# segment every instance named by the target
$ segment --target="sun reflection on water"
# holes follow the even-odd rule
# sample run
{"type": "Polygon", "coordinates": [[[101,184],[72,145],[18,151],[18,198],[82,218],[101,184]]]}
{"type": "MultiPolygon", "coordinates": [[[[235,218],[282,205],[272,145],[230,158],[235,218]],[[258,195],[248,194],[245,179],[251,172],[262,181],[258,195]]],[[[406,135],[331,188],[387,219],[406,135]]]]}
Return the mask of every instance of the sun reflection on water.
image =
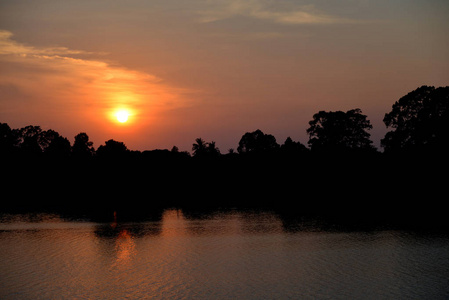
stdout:
{"type": "Polygon", "coordinates": [[[117,237],[116,242],[115,248],[117,252],[117,256],[116,263],[119,265],[123,264],[127,264],[136,253],[136,245],[134,239],[130,233],[125,229],[121,231],[117,237]]]}

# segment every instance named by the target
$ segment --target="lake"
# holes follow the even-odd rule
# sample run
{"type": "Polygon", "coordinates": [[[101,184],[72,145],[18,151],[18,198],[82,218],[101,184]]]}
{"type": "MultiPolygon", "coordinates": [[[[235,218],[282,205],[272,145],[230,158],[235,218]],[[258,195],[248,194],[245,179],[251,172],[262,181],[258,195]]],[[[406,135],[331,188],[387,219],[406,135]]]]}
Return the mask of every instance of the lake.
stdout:
{"type": "Polygon", "coordinates": [[[383,229],[361,230],[345,230],[312,220],[287,220],[275,213],[264,211],[235,211],[200,213],[171,209],[153,214],[136,222],[120,218],[120,214],[111,215],[109,220],[94,221],[90,218],[76,218],[53,214],[2,214],[0,222],[0,299],[124,299],[332,299],[449,299],[449,235],[442,233],[383,229]]]}

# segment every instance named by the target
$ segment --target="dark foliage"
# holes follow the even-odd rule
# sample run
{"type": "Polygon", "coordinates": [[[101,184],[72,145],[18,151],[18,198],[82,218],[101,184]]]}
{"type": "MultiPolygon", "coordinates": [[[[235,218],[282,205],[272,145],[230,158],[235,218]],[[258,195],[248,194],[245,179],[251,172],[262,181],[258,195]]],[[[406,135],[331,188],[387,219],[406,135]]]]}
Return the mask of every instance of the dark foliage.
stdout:
{"type": "Polygon", "coordinates": [[[282,155],[291,156],[301,155],[305,155],[308,154],[309,150],[306,146],[298,142],[293,141],[289,136],[285,141],[284,144],[280,146],[281,151],[282,155]]]}
{"type": "Polygon", "coordinates": [[[193,157],[198,158],[216,158],[220,156],[220,151],[218,147],[216,147],[216,143],[213,141],[209,143],[205,142],[202,138],[197,138],[195,143],[192,145],[193,157]]]}
{"type": "Polygon", "coordinates": [[[71,152],[71,147],[70,143],[67,138],[60,136],[56,131],[48,130],[43,133],[44,137],[43,140],[45,140],[46,144],[44,151],[45,154],[51,157],[60,158],[66,158],[70,156],[71,152]]]}
{"type": "Polygon", "coordinates": [[[75,136],[74,145],[73,143],[72,150],[72,155],[77,158],[82,159],[87,159],[92,157],[95,152],[95,150],[93,146],[93,142],[89,141],[89,138],[87,134],[83,132],[75,136]]]}
{"type": "Polygon", "coordinates": [[[239,145],[237,149],[238,153],[243,154],[257,154],[272,153],[280,147],[276,142],[275,137],[269,134],[264,134],[261,130],[257,129],[256,131],[252,132],[248,132],[244,134],[239,142],[239,145]]]}
{"type": "Polygon", "coordinates": [[[123,142],[119,142],[112,139],[111,139],[107,141],[106,140],[105,145],[101,145],[97,150],[96,153],[97,157],[102,158],[122,158],[128,154],[129,152],[126,146],[123,142]]]}
{"type": "Polygon", "coordinates": [[[346,112],[339,111],[333,112],[329,112],[321,111],[313,116],[313,120],[309,122],[310,128],[306,130],[310,138],[308,142],[312,151],[332,153],[359,150],[372,150],[373,148],[368,131],[373,128],[370,122],[360,109],[354,109],[346,112]]]}
{"type": "Polygon", "coordinates": [[[43,130],[38,126],[29,126],[19,129],[12,129],[6,124],[0,122],[0,159],[3,196],[0,201],[0,211],[13,208],[45,209],[52,208],[68,211],[104,212],[108,215],[117,210],[132,215],[174,206],[189,210],[234,207],[245,208],[252,207],[273,209],[288,220],[293,216],[320,216],[355,222],[374,220],[390,224],[402,221],[419,224],[448,225],[445,209],[448,159],[447,152],[448,131],[447,88],[422,87],[395,102],[392,112],[385,116],[385,123],[392,129],[382,141],[387,153],[377,152],[372,145],[368,131],[373,127],[359,109],[342,112],[319,112],[314,115],[308,130],[310,149],[288,137],[280,146],[274,137],[259,130],[245,133],[241,138],[236,152],[221,154],[215,143],[198,138],[192,146],[192,156],[187,152],[182,152],[175,146],[170,150],[130,151],[123,142],[108,140],[96,150],[86,133],[79,133],[71,147],[69,141],[54,130],[43,130]],[[424,155],[416,156],[405,155],[418,147],[424,155]]]}
{"type": "Polygon", "coordinates": [[[15,133],[15,131],[11,130],[10,126],[8,124],[4,123],[0,123],[0,154],[7,155],[11,155],[15,150],[18,144],[18,137],[15,133]]]}
{"type": "Polygon", "coordinates": [[[447,152],[449,143],[449,87],[442,87],[438,88],[426,86],[422,86],[399,99],[392,107],[392,111],[386,114],[384,118],[385,125],[393,130],[388,132],[385,137],[381,142],[386,152],[415,152],[430,151],[447,152]]]}

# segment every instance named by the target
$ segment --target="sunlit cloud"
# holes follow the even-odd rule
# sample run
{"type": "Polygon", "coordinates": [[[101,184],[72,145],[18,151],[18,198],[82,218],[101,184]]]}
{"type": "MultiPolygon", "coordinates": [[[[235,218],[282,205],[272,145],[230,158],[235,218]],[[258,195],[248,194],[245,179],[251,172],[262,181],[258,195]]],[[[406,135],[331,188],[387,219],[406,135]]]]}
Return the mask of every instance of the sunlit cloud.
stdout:
{"type": "Polygon", "coordinates": [[[351,23],[358,23],[362,21],[344,18],[324,13],[317,9],[312,5],[289,5],[281,9],[274,10],[273,1],[253,0],[233,0],[231,1],[218,1],[208,2],[208,8],[198,12],[200,16],[200,22],[208,23],[226,19],[238,16],[249,17],[273,22],[283,24],[328,24],[351,23]]]}
{"type": "Polygon", "coordinates": [[[253,11],[250,15],[255,18],[264,19],[270,20],[278,23],[289,24],[325,24],[348,23],[354,23],[359,22],[354,20],[340,18],[320,13],[315,13],[304,11],[282,12],[258,11],[253,11]]]}
{"type": "Polygon", "coordinates": [[[9,31],[4,30],[0,30],[0,54],[13,54],[22,56],[31,55],[36,55],[34,56],[43,55],[69,55],[90,54],[94,53],[90,52],[78,50],[72,50],[65,47],[56,47],[38,48],[21,44],[17,42],[12,39],[13,33],[9,31]]]}
{"type": "MultiPolygon", "coordinates": [[[[158,110],[183,104],[178,100],[184,91],[168,86],[161,79],[154,75],[118,66],[104,60],[79,58],[78,55],[96,57],[104,55],[80,50],[74,50],[63,47],[54,47],[40,48],[19,43],[14,40],[11,32],[3,30],[0,33],[0,63],[7,72],[0,74],[0,85],[12,87],[26,96],[25,102],[29,111],[34,109],[36,113],[48,113],[56,106],[60,114],[75,114],[82,119],[97,119],[98,122],[115,119],[114,114],[118,108],[132,111],[135,119],[140,119],[142,124],[146,116],[153,114],[158,110]]],[[[19,108],[19,103],[13,99],[8,99],[3,95],[0,105],[9,111],[23,110],[23,106],[19,108]]]]}

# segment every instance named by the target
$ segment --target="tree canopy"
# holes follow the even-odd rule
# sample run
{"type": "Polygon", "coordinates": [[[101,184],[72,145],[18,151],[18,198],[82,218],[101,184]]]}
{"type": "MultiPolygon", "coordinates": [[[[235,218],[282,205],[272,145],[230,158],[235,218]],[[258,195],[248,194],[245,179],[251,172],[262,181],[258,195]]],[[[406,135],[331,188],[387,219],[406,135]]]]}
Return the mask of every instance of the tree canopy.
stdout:
{"type": "Polygon", "coordinates": [[[123,142],[116,141],[112,139],[111,139],[107,141],[106,140],[105,145],[101,145],[97,150],[96,155],[102,157],[108,158],[115,157],[122,157],[126,154],[127,154],[129,150],[123,142]]]}
{"type": "Polygon", "coordinates": [[[237,149],[238,153],[242,154],[246,154],[250,153],[254,154],[258,154],[270,152],[279,148],[279,147],[274,136],[269,134],[264,134],[261,130],[257,129],[256,131],[252,132],[248,132],[243,135],[239,142],[239,145],[237,149]]]}
{"type": "Polygon", "coordinates": [[[425,148],[432,151],[436,150],[443,151],[448,148],[449,136],[449,87],[444,87],[436,88],[432,86],[423,86],[402,97],[393,104],[391,112],[385,114],[384,121],[385,125],[392,130],[387,133],[381,143],[386,152],[409,151],[423,150],[425,148]]]}
{"type": "Polygon", "coordinates": [[[368,131],[373,128],[370,122],[360,109],[354,109],[346,112],[340,111],[331,112],[321,111],[313,116],[313,120],[309,122],[310,127],[306,130],[310,137],[308,142],[312,151],[323,152],[340,152],[350,150],[372,150],[373,148],[368,131]]]}
{"type": "Polygon", "coordinates": [[[202,138],[197,138],[192,146],[193,156],[199,158],[203,158],[207,157],[211,158],[220,156],[220,151],[215,142],[213,141],[209,143],[204,141],[202,138]]]}
{"type": "Polygon", "coordinates": [[[46,146],[44,150],[45,153],[51,156],[56,157],[66,157],[70,156],[71,151],[71,147],[70,143],[68,139],[62,136],[57,132],[51,129],[44,132],[44,138],[46,142],[46,146]]]}
{"type": "Polygon", "coordinates": [[[0,153],[10,153],[14,152],[15,148],[18,144],[18,140],[17,136],[7,123],[0,123],[0,153]]]}
{"type": "MultiPolygon", "coordinates": [[[[289,137],[280,146],[273,135],[264,133],[259,129],[252,132],[246,132],[239,141],[237,151],[230,149],[228,154],[222,155],[215,142],[206,142],[201,138],[197,138],[192,146],[192,156],[196,158],[218,158],[222,156],[231,157],[244,156],[250,154],[266,154],[284,156],[290,159],[294,156],[301,156],[308,153],[353,153],[372,152],[376,151],[370,138],[371,123],[359,108],[346,111],[320,111],[313,115],[313,119],[309,123],[310,127],[306,131],[309,136],[308,148],[299,142],[295,142],[289,137]]],[[[386,152],[407,153],[417,151],[426,151],[439,154],[446,153],[449,147],[449,87],[422,86],[402,97],[393,104],[391,112],[385,114],[384,123],[390,130],[380,142],[386,152]]],[[[142,155],[141,151],[130,151],[123,142],[119,142],[111,139],[107,141],[96,150],[86,133],[82,132],[75,136],[74,142],[71,147],[69,140],[52,129],[44,130],[39,126],[29,125],[22,128],[12,129],[5,123],[0,123],[0,153],[3,159],[9,155],[16,157],[71,157],[79,159],[114,156],[135,158],[153,156],[148,154],[142,155]]],[[[172,154],[182,153],[181,157],[190,157],[189,152],[181,152],[175,145],[171,150],[172,154]]]]}
{"type": "Polygon", "coordinates": [[[72,148],[72,152],[75,157],[83,158],[87,158],[92,156],[94,154],[95,150],[93,146],[93,142],[89,141],[89,137],[86,133],[82,132],[75,136],[74,144],[73,144],[72,148]]]}
{"type": "Polygon", "coordinates": [[[299,142],[296,142],[291,139],[291,137],[287,137],[287,138],[282,146],[281,144],[281,148],[280,148],[282,152],[288,155],[303,154],[307,153],[310,151],[309,150],[306,146],[299,142]]]}

